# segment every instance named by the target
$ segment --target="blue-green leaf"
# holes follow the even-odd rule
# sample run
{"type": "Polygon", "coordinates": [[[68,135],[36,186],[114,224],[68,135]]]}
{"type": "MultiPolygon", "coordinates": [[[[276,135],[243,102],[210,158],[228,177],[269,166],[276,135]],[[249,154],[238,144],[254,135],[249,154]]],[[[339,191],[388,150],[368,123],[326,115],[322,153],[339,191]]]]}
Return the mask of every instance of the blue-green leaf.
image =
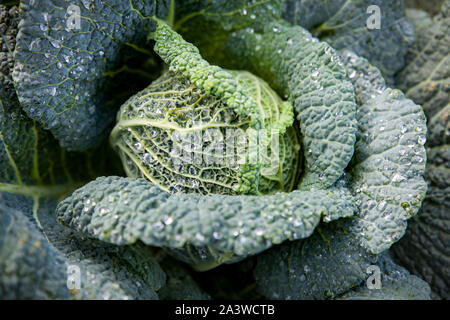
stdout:
{"type": "Polygon", "coordinates": [[[392,78],[405,64],[404,56],[408,47],[413,42],[413,29],[410,23],[404,18],[404,7],[403,0],[397,1],[371,0],[335,0],[331,1],[321,0],[288,0],[283,2],[283,18],[292,23],[305,27],[322,40],[327,42],[334,48],[339,50],[348,49],[367,59],[382,72],[387,79],[389,84],[392,83],[392,78]],[[371,20],[378,17],[381,25],[371,27],[371,20]],[[379,16],[377,9],[372,8],[376,5],[379,9],[379,16]]]}
{"type": "Polygon", "coordinates": [[[369,288],[366,282],[344,294],[338,299],[353,300],[429,300],[431,291],[429,286],[426,282],[415,276],[410,274],[407,270],[395,264],[387,254],[383,254],[380,258],[379,262],[377,264],[380,269],[380,288],[369,288]]]}
{"type": "Polygon", "coordinates": [[[199,270],[206,270],[225,262],[234,262],[264,250],[287,239],[292,240],[308,237],[323,217],[326,222],[353,214],[354,206],[347,190],[341,186],[319,191],[296,191],[267,196],[242,196],[183,194],[170,195],[144,179],[137,179],[114,177],[101,177],[79,189],[59,204],[57,214],[60,222],[82,233],[117,245],[130,244],[140,240],[149,245],[165,247],[178,258],[192,264],[199,270]]]}
{"type": "Polygon", "coordinates": [[[394,248],[397,259],[414,274],[418,275],[430,283],[433,291],[433,297],[447,299],[449,294],[450,236],[449,212],[450,208],[450,102],[449,94],[450,82],[450,56],[449,52],[450,38],[450,1],[446,1],[442,7],[442,11],[433,20],[427,19],[418,19],[416,14],[412,20],[416,26],[417,40],[408,52],[408,64],[397,77],[398,84],[405,90],[407,96],[423,106],[428,119],[428,130],[426,179],[428,183],[428,191],[422,209],[409,226],[406,235],[394,248]]]}
{"type": "Polygon", "coordinates": [[[70,2],[59,0],[47,0],[39,1],[23,0],[20,5],[21,15],[20,30],[17,36],[17,45],[14,53],[15,63],[13,76],[20,103],[29,117],[39,122],[45,129],[50,130],[59,141],[62,147],[73,150],[84,150],[96,146],[106,137],[108,128],[112,123],[116,109],[106,104],[106,89],[108,84],[107,72],[116,67],[123,51],[128,46],[150,52],[152,50],[139,48],[145,45],[146,38],[155,27],[153,16],[163,17],[167,15],[167,1],[83,1],[79,0],[70,2]]]}

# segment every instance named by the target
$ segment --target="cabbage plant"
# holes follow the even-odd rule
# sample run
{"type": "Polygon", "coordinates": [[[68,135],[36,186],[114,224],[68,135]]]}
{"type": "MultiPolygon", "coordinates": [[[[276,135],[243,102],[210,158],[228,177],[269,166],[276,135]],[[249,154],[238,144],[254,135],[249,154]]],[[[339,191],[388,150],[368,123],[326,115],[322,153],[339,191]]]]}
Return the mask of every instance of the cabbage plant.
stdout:
{"type": "MultiPolygon", "coordinates": [[[[413,26],[404,16],[403,1],[386,2],[360,0],[328,2],[303,0],[265,1],[79,1],[79,29],[64,23],[75,8],[62,1],[44,1],[38,6],[34,1],[22,0],[19,6],[1,6],[1,25],[7,35],[2,45],[0,107],[0,163],[4,169],[0,176],[1,221],[0,270],[0,296],[17,298],[139,299],[166,299],[249,298],[237,285],[228,290],[214,283],[226,280],[226,269],[250,276],[251,297],[278,299],[429,299],[430,285],[393,262],[388,250],[406,233],[407,221],[418,213],[427,192],[425,177],[427,129],[426,118],[415,91],[417,78],[405,67],[414,37],[413,26]],[[359,14],[372,4],[380,6],[387,27],[376,31],[363,27],[367,17],[359,14]],[[383,288],[372,290],[366,286],[367,272],[374,267],[381,269],[383,288]],[[68,285],[71,269],[83,273],[84,282],[68,285]],[[36,264],[53,271],[34,276],[36,264]]],[[[440,26],[447,22],[448,0],[437,22],[440,26]]],[[[448,47],[439,57],[444,61],[448,56],[448,47]]],[[[446,287],[438,284],[440,295],[445,295],[446,287]]],[[[439,100],[448,104],[448,94],[439,100]]]]}

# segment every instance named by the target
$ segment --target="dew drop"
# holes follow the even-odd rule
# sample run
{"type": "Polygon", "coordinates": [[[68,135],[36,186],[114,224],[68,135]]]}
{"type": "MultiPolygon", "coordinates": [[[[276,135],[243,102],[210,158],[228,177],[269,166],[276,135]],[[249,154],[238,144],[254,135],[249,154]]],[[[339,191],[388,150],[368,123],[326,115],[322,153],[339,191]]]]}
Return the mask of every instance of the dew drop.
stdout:
{"type": "Polygon", "coordinates": [[[393,176],[392,181],[395,182],[400,182],[406,180],[406,178],[398,173],[397,173],[393,176]]]}
{"type": "Polygon", "coordinates": [[[407,129],[407,127],[404,123],[401,127],[401,132],[402,134],[406,133],[407,129]]]}
{"type": "Polygon", "coordinates": [[[199,186],[199,181],[194,179],[195,180],[192,180],[191,184],[192,188],[198,188],[199,186]]]}
{"type": "Polygon", "coordinates": [[[296,227],[300,227],[298,226],[302,225],[302,219],[300,218],[298,218],[294,220],[293,225],[296,227]]]}
{"type": "Polygon", "coordinates": [[[387,204],[386,201],[382,200],[378,205],[377,207],[379,211],[380,209],[381,211],[385,209],[387,204]]]}
{"type": "Polygon", "coordinates": [[[153,158],[151,154],[149,153],[145,153],[144,156],[143,161],[144,159],[144,163],[149,163],[153,162],[153,158]]]}
{"type": "Polygon", "coordinates": [[[255,230],[255,234],[258,236],[262,236],[264,234],[264,230],[260,228],[259,228],[255,230]]]}
{"type": "Polygon", "coordinates": [[[53,47],[56,48],[60,48],[60,41],[58,40],[51,40],[50,42],[53,47]]]}
{"type": "Polygon", "coordinates": [[[134,144],[134,146],[137,150],[141,150],[142,148],[142,144],[139,142],[138,142],[134,144]]]}
{"type": "Polygon", "coordinates": [[[165,225],[169,225],[173,223],[173,218],[169,216],[165,218],[163,222],[164,222],[165,225]]]}
{"type": "Polygon", "coordinates": [[[426,138],[425,135],[420,135],[418,138],[418,144],[423,146],[426,142],[426,138]]]}
{"type": "Polygon", "coordinates": [[[160,221],[157,222],[153,224],[153,228],[157,230],[162,230],[164,228],[164,224],[160,221]]]}
{"type": "Polygon", "coordinates": [[[196,233],[195,238],[199,241],[204,241],[205,239],[205,238],[202,234],[198,233],[196,233]]]}
{"type": "Polygon", "coordinates": [[[314,68],[310,70],[310,73],[313,78],[317,78],[319,75],[319,71],[315,68],[314,68]]]}
{"type": "Polygon", "coordinates": [[[356,72],[354,69],[350,71],[348,76],[349,76],[350,79],[354,78],[356,76],[356,72]]]}
{"type": "Polygon", "coordinates": [[[40,41],[41,40],[37,39],[35,40],[34,40],[30,43],[29,48],[30,51],[39,51],[40,49],[40,41]]]}

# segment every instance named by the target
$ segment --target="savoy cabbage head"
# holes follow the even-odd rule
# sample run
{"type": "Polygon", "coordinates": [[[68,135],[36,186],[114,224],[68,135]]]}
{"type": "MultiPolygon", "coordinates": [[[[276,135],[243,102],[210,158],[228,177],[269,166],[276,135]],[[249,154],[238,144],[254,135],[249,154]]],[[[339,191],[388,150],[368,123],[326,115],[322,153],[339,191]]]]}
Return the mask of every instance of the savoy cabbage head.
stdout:
{"type": "Polygon", "coordinates": [[[434,19],[418,9],[406,9],[402,1],[311,1],[307,0],[239,1],[205,0],[103,1],[23,0],[0,6],[0,84],[0,299],[196,299],[225,298],[314,299],[430,299],[430,283],[435,298],[448,295],[448,218],[448,113],[448,0],[434,19]],[[384,13],[380,30],[367,28],[367,7],[375,5],[384,13]],[[372,268],[380,269],[382,287],[373,289],[366,282],[372,268]],[[438,246],[439,254],[421,249],[429,244],[438,246]],[[83,275],[79,284],[73,277],[73,270],[83,275]]]}

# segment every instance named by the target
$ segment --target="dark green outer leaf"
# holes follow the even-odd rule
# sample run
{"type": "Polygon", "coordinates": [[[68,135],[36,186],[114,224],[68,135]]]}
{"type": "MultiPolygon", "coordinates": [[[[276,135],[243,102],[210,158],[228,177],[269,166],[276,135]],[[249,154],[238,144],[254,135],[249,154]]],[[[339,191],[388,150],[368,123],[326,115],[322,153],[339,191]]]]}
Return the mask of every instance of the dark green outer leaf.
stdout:
{"type": "Polygon", "coordinates": [[[5,36],[0,38],[1,51],[0,94],[0,168],[0,191],[7,191],[35,196],[43,195],[50,196],[59,196],[70,191],[96,175],[105,174],[113,166],[114,160],[109,157],[110,153],[104,148],[100,151],[85,153],[78,153],[68,152],[58,146],[57,142],[50,133],[43,130],[39,123],[26,117],[20,107],[15,91],[11,75],[13,64],[12,53],[15,47],[15,31],[18,21],[18,17],[14,7],[5,12],[5,7],[0,7],[1,12],[0,25],[6,28],[5,36]]]}
{"type": "Polygon", "coordinates": [[[406,67],[396,76],[396,82],[400,89],[404,91],[407,97],[422,105],[427,117],[432,118],[445,107],[449,105],[450,97],[450,86],[449,82],[450,76],[450,1],[446,1],[442,8],[442,12],[434,18],[433,24],[427,23],[421,26],[417,20],[412,19],[416,24],[417,33],[416,40],[409,50],[406,59],[406,67]]]}
{"type": "Polygon", "coordinates": [[[407,90],[407,95],[417,102],[422,104],[428,117],[428,130],[426,179],[428,183],[428,191],[422,209],[409,226],[405,237],[393,247],[396,259],[413,273],[423,278],[431,285],[433,292],[433,298],[449,299],[450,259],[450,223],[449,219],[450,205],[450,106],[449,102],[450,74],[449,61],[450,27],[450,1],[446,1],[442,8],[442,12],[431,21],[421,24],[417,19],[413,20],[416,26],[417,34],[417,41],[410,50],[408,56],[408,66],[402,71],[397,79],[403,88],[407,90]]]}
{"type": "Polygon", "coordinates": [[[14,64],[13,54],[15,46],[15,40],[17,33],[17,29],[19,18],[18,10],[16,6],[9,8],[3,5],[0,5],[0,79],[0,96],[4,99],[12,100],[15,94],[13,86],[13,82],[10,75],[12,71],[14,64]]]}
{"type": "Polygon", "coordinates": [[[416,218],[410,222],[406,234],[398,243],[393,246],[396,260],[407,268],[414,274],[418,275],[427,281],[432,286],[434,298],[449,299],[449,284],[450,274],[449,270],[450,262],[450,238],[449,234],[450,226],[449,216],[450,200],[449,196],[450,192],[450,187],[448,181],[450,181],[448,162],[450,164],[450,154],[448,151],[445,159],[448,168],[444,169],[444,164],[440,167],[432,168],[433,164],[429,164],[427,168],[428,173],[427,178],[430,184],[427,196],[421,209],[416,218]],[[429,176],[434,174],[438,175],[440,180],[446,180],[446,186],[440,185],[437,180],[429,176]],[[443,176],[443,170],[447,171],[443,176]]]}
{"type": "Polygon", "coordinates": [[[67,277],[65,269],[65,260],[61,253],[56,250],[45,238],[38,228],[21,212],[13,208],[7,207],[2,203],[0,206],[0,299],[65,299],[69,297],[69,292],[66,286],[67,277]]]}
{"type": "MultiPolygon", "coordinates": [[[[69,193],[94,177],[98,175],[118,172],[115,167],[116,161],[108,147],[103,146],[97,150],[84,153],[68,152],[60,147],[54,137],[48,132],[42,129],[38,122],[28,118],[21,109],[9,74],[0,72],[0,81],[6,85],[0,88],[0,168],[0,191],[10,192],[33,197],[58,197],[69,193]]],[[[7,68],[5,72],[12,71],[7,68]]]]}
{"type": "MultiPolygon", "coordinates": [[[[0,297],[5,298],[23,299],[74,298],[93,299],[114,298],[118,299],[131,298],[157,298],[155,291],[161,287],[164,282],[164,273],[148,255],[143,247],[116,247],[99,242],[83,240],[73,233],[56,224],[54,212],[59,197],[71,191],[97,174],[108,171],[112,162],[106,150],[88,153],[77,153],[67,152],[60,148],[50,133],[43,130],[37,122],[29,119],[21,111],[10,77],[10,67],[5,68],[2,61],[1,83],[5,85],[0,88],[0,186],[0,229],[4,229],[0,234],[0,297]],[[82,290],[70,292],[66,285],[67,280],[66,267],[70,265],[77,265],[82,273],[82,290]],[[96,165],[92,164],[94,158],[96,165]]],[[[10,41],[8,46],[13,47],[14,43],[10,41]]]]}
{"type": "Polygon", "coordinates": [[[252,1],[240,0],[183,0],[176,4],[176,21],[175,25],[180,31],[193,27],[195,32],[200,31],[195,25],[209,22],[215,24],[224,31],[241,29],[246,26],[254,25],[263,26],[263,23],[272,20],[281,18],[282,1],[278,0],[256,0],[252,1]]]}
{"type": "Polygon", "coordinates": [[[395,264],[387,254],[383,254],[380,258],[379,262],[377,263],[380,268],[381,274],[381,289],[369,289],[365,283],[341,296],[339,299],[352,300],[429,300],[431,291],[429,286],[426,282],[415,276],[409,274],[407,270],[395,264]]]}
{"type": "Polygon", "coordinates": [[[366,250],[359,245],[359,240],[350,232],[349,221],[338,221],[319,227],[312,236],[306,239],[292,242],[286,242],[257,256],[257,265],[254,272],[259,292],[268,299],[323,299],[335,297],[346,292],[351,288],[358,285],[367,277],[366,272],[367,267],[376,262],[378,256],[369,254],[366,250]]]}
{"type": "Polygon", "coordinates": [[[183,38],[192,43],[201,51],[202,56],[210,62],[224,67],[231,68],[228,64],[229,58],[224,48],[224,44],[230,33],[237,30],[248,28],[259,30],[266,24],[281,18],[282,0],[256,0],[252,1],[240,0],[184,0],[176,2],[176,22],[174,26],[176,31],[182,34],[183,38]]]}
{"type": "Polygon", "coordinates": [[[76,299],[126,299],[158,299],[157,291],[165,284],[166,277],[164,272],[158,264],[151,256],[146,247],[141,244],[133,246],[116,246],[80,236],[68,229],[56,223],[54,215],[55,201],[51,210],[41,211],[38,215],[43,226],[44,232],[49,240],[65,257],[68,265],[74,265],[79,267],[81,271],[81,288],[74,293],[76,299]]]}
{"type": "Polygon", "coordinates": [[[0,93],[0,168],[0,190],[35,197],[45,196],[52,197],[58,197],[69,193],[93,177],[110,172],[117,172],[114,167],[115,160],[107,146],[88,153],[80,153],[68,152],[58,146],[58,142],[35,121],[28,119],[21,110],[16,98],[13,94],[11,100],[0,93]]]}
{"type": "Polygon", "coordinates": [[[328,190],[310,191],[296,191],[268,196],[240,196],[184,194],[169,195],[145,179],[137,179],[114,177],[99,178],[79,189],[60,203],[57,210],[58,221],[78,231],[104,241],[120,245],[133,243],[140,240],[149,245],[167,247],[177,258],[190,263],[200,270],[206,270],[226,261],[233,262],[264,250],[287,239],[291,240],[308,237],[322,218],[326,221],[330,221],[353,214],[354,207],[345,187],[337,186],[328,190]]]}
{"type": "MultiPolygon", "coordinates": [[[[1,192],[0,199],[7,212],[16,212],[20,219],[27,221],[26,229],[22,228],[20,236],[26,237],[27,233],[38,234],[29,239],[37,238],[38,244],[34,240],[24,248],[31,248],[31,253],[40,248],[49,253],[48,261],[43,258],[33,260],[33,255],[24,261],[20,250],[16,250],[18,255],[10,255],[11,247],[6,246],[0,247],[0,255],[11,256],[6,261],[9,272],[6,278],[0,278],[0,289],[6,288],[11,280],[17,279],[23,271],[26,276],[17,287],[20,291],[15,292],[17,299],[39,299],[43,298],[74,299],[158,299],[156,292],[165,284],[165,274],[154,259],[150,255],[145,246],[140,245],[119,247],[83,237],[57,224],[54,215],[57,200],[53,198],[42,198],[35,200],[29,197],[1,192]],[[81,289],[69,290],[67,286],[68,276],[66,272],[69,266],[79,268],[81,277],[81,289]],[[35,223],[38,223],[42,230],[38,230],[35,223]],[[48,275],[43,277],[40,270],[48,275]],[[21,264],[23,268],[13,268],[21,264]],[[42,292],[46,292],[48,296],[44,297],[42,292]],[[51,277],[58,277],[58,282],[51,277]],[[39,282],[40,277],[45,280],[39,282]]],[[[5,241],[13,241],[14,237],[6,232],[5,241]]]]}
{"type": "Polygon", "coordinates": [[[167,277],[166,284],[158,291],[158,295],[161,300],[208,300],[212,298],[204,291],[200,288],[193,278],[192,271],[188,270],[186,266],[162,252],[159,255],[155,257],[165,272],[167,277]]]}
{"type": "Polygon", "coordinates": [[[319,227],[313,235],[307,239],[291,242],[286,242],[257,256],[257,263],[254,274],[258,287],[258,292],[270,299],[328,299],[332,298],[347,299],[430,299],[430,289],[428,284],[422,280],[409,274],[406,270],[396,265],[385,255],[371,255],[358,244],[358,239],[350,232],[349,221],[340,220],[323,227],[319,227]],[[381,283],[383,288],[379,290],[368,290],[366,282],[373,271],[368,270],[368,266],[378,266],[382,272],[381,283]]]}
{"type": "Polygon", "coordinates": [[[327,42],[334,48],[339,50],[348,49],[367,59],[383,73],[389,84],[391,79],[405,64],[404,58],[407,49],[413,40],[413,29],[410,23],[404,18],[404,7],[403,0],[392,1],[378,0],[285,0],[283,4],[283,18],[292,23],[300,25],[310,30],[314,35],[327,42]],[[376,5],[380,8],[381,20],[380,29],[367,29],[367,20],[373,12],[367,13],[367,8],[372,5],[376,5]]]}
{"type": "Polygon", "coordinates": [[[47,0],[39,1],[25,0],[21,2],[22,19],[15,52],[14,80],[20,103],[28,116],[37,121],[53,133],[63,147],[73,150],[84,150],[98,145],[106,135],[106,130],[113,120],[116,111],[104,102],[109,98],[104,96],[106,80],[105,73],[116,65],[124,45],[136,46],[144,43],[149,32],[154,30],[155,24],[150,18],[155,15],[162,17],[167,14],[167,4],[163,1],[119,1],[115,0],[103,1],[78,1],[67,2],[60,0],[47,0]],[[75,5],[80,9],[81,19],[80,30],[67,27],[72,13],[68,12],[69,5],[75,5]]]}

